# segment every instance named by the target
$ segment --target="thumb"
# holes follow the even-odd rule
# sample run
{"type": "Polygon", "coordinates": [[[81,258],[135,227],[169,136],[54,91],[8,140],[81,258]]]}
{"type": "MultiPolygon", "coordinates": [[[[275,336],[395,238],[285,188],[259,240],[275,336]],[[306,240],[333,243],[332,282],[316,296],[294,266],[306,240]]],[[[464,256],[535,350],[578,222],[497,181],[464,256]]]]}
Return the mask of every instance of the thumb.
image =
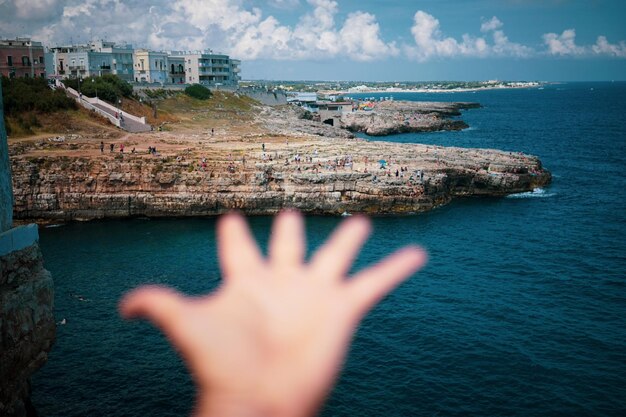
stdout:
{"type": "Polygon", "coordinates": [[[182,306],[184,296],[170,288],[155,286],[144,286],[133,290],[123,296],[119,304],[119,311],[122,317],[126,319],[139,318],[146,318],[162,329],[166,330],[175,319],[182,306]]]}

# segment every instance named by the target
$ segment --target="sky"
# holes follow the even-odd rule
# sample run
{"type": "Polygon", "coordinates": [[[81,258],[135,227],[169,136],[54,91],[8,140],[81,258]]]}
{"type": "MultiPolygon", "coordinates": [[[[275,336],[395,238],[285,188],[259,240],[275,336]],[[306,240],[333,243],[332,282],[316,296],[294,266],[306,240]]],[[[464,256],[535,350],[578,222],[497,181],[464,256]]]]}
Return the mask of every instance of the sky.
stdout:
{"type": "Polygon", "coordinates": [[[158,50],[214,50],[242,60],[242,79],[297,80],[425,81],[442,80],[491,80],[592,81],[626,80],[626,0],[265,0],[0,0],[0,37],[29,36],[51,46],[103,39],[158,50]]]}

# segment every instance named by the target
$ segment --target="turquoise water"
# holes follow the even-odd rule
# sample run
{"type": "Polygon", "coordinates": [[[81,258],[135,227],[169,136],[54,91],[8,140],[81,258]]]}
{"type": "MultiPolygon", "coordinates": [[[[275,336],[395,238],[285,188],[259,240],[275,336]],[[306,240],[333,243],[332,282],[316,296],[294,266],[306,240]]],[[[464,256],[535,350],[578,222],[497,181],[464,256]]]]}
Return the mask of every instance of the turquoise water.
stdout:
{"type": "MultiPolygon", "coordinates": [[[[356,263],[359,268],[410,242],[424,245],[431,255],[428,266],[387,298],[365,319],[355,338],[344,372],[322,412],[323,416],[448,416],[452,415],[503,416],[611,416],[626,415],[626,170],[625,83],[555,84],[542,90],[510,90],[473,93],[393,95],[397,98],[480,102],[485,106],[462,115],[472,128],[461,132],[398,135],[387,140],[522,151],[538,155],[554,175],[553,184],[541,193],[498,199],[469,199],[418,216],[374,218],[375,233],[356,263]]],[[[194,389],[183,365],[159,332],[146,323],[120,321],[115,303],[125,291],[146,282],[167,284],[190,294],[204,293],[219,285],[213,219],[108,221],[41,229],[41,247],[56,284],[56,318],[68,323],[58,327],[58,337],[47,364],[33,379],[33,401],[42,416],[178,416],[190,413],[194,389]]],[[[318,246],[341,219],[314,216],[306,220],[311,247],[318,246]]],[[[250,219],[255,235],[265,245],[272,219],[263,217],[250,219]]]]}

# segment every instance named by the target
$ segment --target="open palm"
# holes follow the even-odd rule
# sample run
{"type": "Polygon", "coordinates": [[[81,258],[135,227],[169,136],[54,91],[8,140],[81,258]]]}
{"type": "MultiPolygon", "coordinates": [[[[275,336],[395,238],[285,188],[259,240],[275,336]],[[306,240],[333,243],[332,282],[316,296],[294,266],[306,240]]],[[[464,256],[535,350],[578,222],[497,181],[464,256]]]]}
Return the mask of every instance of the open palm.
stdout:
{"type": "Polygon", "coordinates": [[[163,287],[142,287],[126,295],[119,306],[123,317],[146,317],[161,328],[185,359],[198,386],[197,416],[306,416],[315,413],[330,388],[341,365],[354,330],[365,313],[380,299],[425,262],[425,253],[416,247],[403,249],[376,265],[357,274],[350,280],[345,279],[348,271],[370,231],[369,221],[362,217],[353,217],[342,223],[324,246],[319,249],[308,264],[304,263],[305,250],[304,227],[301,215],[295,212],[283,212],[276,218],[271,235],[268,260],[263,258],[243,218],[236,214],[223,215],[218,225],[219,258],[224,279],[223,285],[214,293],[191,299],[163,287]]]}

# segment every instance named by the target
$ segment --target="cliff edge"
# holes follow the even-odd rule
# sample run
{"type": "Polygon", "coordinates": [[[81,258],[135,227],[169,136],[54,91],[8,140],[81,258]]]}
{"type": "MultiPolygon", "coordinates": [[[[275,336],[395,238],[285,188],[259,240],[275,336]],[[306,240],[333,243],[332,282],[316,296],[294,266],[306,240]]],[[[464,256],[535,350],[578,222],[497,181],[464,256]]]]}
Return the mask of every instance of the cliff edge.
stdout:
{"type": "Polygon", "coordinates": [[[343,213],[402,214],[422,212],[447,203],[456,197],[497,196],[528,191],[549,183],[551,177],[536,157],[521,154],[481,149],[446,148],[421,145],[372,142],[356,139],[345,141],[319,137],[298,142],[281,143],[277,141],[264,143],[260,150],[257,144],[229,142],[229,148],[213,148],[199,155],[190,155],[184,151],[168,155],[105,153],[98,157],[13,157],[15,206],[13,215],[18,219],[81,220],[143,216],[157,217],[200,216],[217,215],[236,208],[250,215],[271,215],[284,208],[296,208],[306,213],[335,215],[343,213]],[[236,146],[242,147],[245,151],[232,152],[236,146]]]}

